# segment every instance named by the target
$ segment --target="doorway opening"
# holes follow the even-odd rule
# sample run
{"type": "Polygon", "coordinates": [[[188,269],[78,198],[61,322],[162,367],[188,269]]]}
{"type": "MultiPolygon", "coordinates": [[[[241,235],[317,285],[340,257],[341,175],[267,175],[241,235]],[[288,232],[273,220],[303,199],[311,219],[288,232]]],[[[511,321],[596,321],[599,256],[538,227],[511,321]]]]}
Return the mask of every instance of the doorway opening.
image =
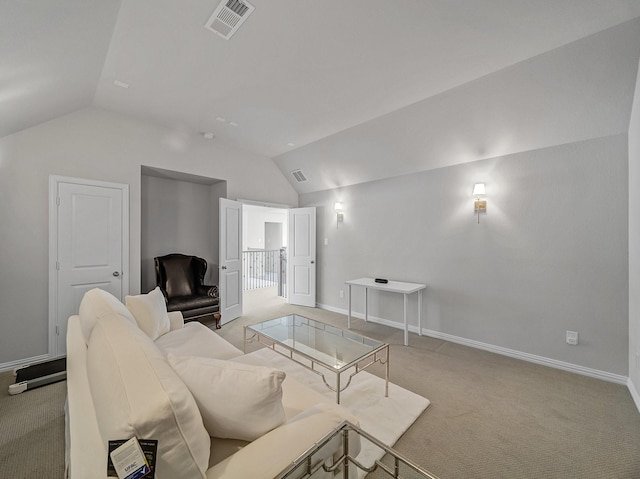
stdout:
{"type": "Polygon", "coordinates": [[[266,304],[272,305],[285,304],[287,293],[287,275],[288,209],[283,208],[243,203],[242,208],[242,220],[243,224],[242,245],[243,314],[249,314],[253,309],[264,308],[266,304]]]}

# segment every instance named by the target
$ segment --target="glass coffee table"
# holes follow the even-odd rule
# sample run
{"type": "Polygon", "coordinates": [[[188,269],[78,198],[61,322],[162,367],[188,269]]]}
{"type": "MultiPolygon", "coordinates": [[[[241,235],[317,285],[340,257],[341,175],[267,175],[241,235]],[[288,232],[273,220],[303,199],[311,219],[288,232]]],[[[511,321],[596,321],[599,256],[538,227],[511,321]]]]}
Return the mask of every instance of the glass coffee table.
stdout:
{"type": "Polygon", "coordinates": [[[389,371],[389,345],[347,330],[294,314],[245,326],[244,333],[245,345],[256,341],[305,367],[321,377],[328,388],[336,393],[336,402],[340,404],[340,395],[350,384],[353,376],[377,362],[385,366],[385,397],[388,397],[389,371]],[[326,378],[326,374],[335,374],[335,381],[331,385],[326,378]],[[344,383],[342,375],[349,375],[344,383]]]}

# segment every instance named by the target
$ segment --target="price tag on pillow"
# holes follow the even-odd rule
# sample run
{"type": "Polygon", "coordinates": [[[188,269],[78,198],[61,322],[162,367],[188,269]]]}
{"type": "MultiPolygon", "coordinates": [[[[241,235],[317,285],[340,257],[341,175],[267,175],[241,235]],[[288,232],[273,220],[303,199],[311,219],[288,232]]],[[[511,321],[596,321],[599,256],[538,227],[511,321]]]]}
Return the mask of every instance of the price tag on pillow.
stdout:
{"type": "Polygon", "coordinates": [[[113,450],[110,454],[111,459],[116,472],[119,479],[139,479],[148,475],[151,471],[150,467],[139,443],[136,437],[132,437],[120,446],[113,450]]]}

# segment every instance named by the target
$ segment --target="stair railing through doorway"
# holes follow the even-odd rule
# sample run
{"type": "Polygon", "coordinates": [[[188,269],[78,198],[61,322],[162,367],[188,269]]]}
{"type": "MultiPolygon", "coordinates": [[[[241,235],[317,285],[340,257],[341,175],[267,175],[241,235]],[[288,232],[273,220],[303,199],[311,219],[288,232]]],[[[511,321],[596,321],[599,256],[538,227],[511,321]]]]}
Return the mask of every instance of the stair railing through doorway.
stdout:
{"type": "Polygon", "coordinates": [[[249,248],[249,250],[243,252],[243,291],[276,286],[278,286],[278,296],[286,297],[286,248],[281,248],[278,250],[268,250],[253,248],[249,248]]]}

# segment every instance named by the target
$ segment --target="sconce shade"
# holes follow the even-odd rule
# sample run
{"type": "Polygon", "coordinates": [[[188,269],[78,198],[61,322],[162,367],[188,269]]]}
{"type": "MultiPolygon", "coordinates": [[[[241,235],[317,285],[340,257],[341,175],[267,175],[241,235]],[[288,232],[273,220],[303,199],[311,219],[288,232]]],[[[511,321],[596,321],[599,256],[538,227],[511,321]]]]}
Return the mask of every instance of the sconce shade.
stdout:
{"type": "Polygon", "coordinates": [[[478,183],[474,185],[473,192],[473,196],[483,196],[486,194],[485,189],[485,184],[483,183],[478,183]]]}
{"type": "Polygon", "coordinates": [[[341,211],[343,208],[343,206],[341,202],[336,202],[334,206],[335,211],[341,211]]]}

